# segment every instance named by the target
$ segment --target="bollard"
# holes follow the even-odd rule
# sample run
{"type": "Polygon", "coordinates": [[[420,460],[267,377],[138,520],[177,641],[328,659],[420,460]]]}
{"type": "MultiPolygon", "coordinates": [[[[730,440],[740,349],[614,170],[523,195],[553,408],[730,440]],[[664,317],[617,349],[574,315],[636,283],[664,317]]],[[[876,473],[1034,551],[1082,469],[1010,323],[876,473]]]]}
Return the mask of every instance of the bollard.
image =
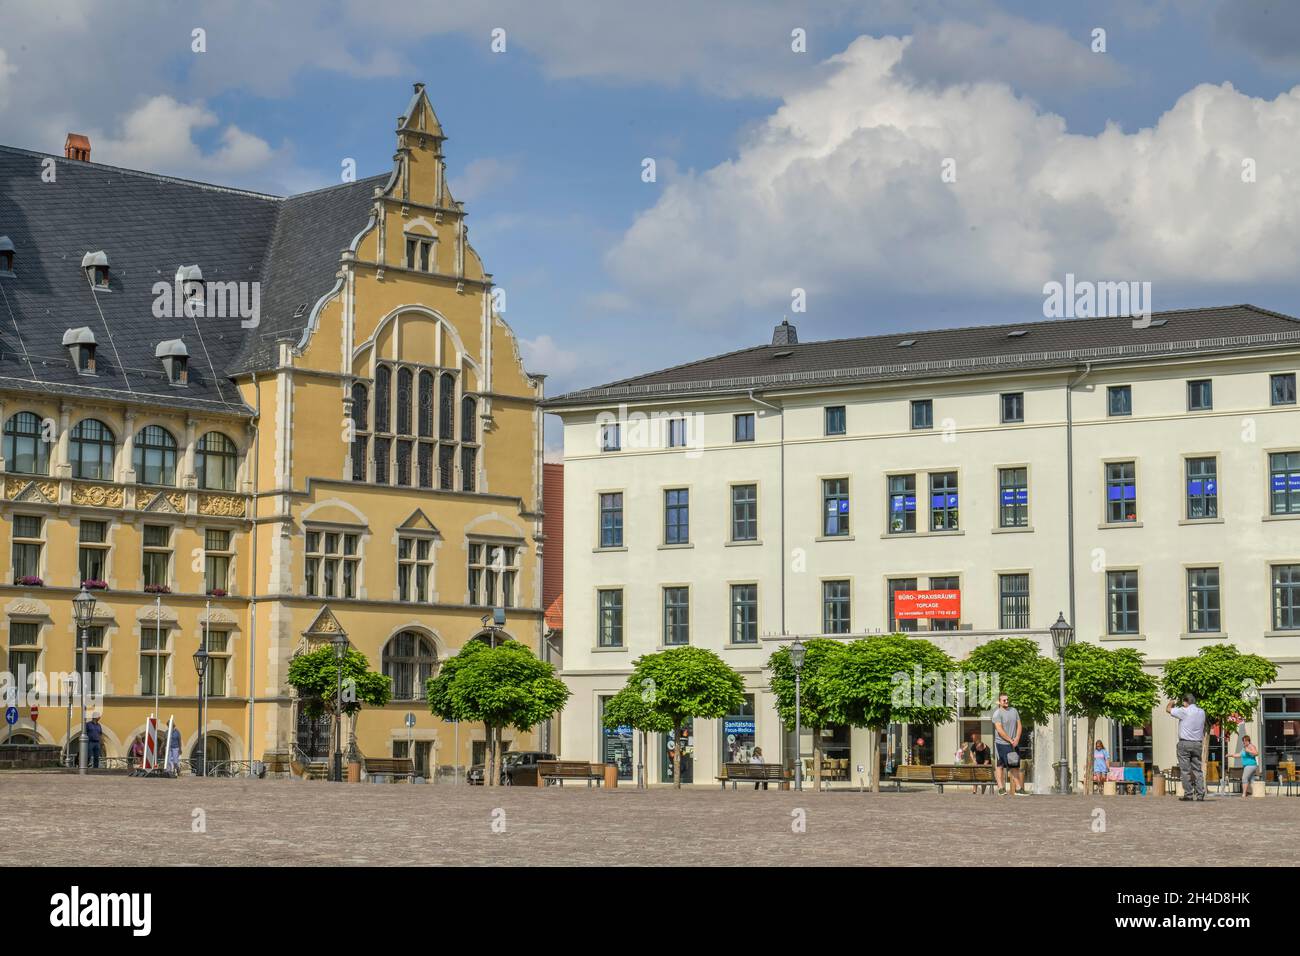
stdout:
{"type": "Polygon", "coordinates": [[[1115,796],[1117,791],[1116,788],[1116,782],[1112,780],[1106,780],[1103,785],[1103,796],[1115,796]]]}

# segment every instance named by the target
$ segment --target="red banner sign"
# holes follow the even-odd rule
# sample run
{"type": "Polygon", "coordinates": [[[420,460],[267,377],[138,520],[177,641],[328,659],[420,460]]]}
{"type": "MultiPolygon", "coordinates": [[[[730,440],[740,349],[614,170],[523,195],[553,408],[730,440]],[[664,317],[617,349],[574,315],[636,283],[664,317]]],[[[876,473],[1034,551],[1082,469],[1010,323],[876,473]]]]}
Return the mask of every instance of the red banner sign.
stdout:
{"type": "Polygon", "coordinates": [[[914,619],[959,620],[961,615],[961,592],[957,590],[902,590],[894,592],[894,618],[899,619],[914,619]]]}

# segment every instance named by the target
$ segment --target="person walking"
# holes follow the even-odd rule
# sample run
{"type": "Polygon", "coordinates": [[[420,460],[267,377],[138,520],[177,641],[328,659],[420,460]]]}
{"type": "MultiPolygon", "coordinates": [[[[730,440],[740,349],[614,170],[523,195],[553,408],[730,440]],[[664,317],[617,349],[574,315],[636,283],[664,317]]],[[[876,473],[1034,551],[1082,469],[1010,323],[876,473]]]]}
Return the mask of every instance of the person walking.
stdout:
{"type": "Polygon", "coordinates": [[[1018,712],[1010,703],[1008,694],[1002,693],[998,699],[998,708],[993,711],[992,718],[995,735],[996,765],[997,786],[1000,792],[1003,788],[1005,780],[1009,779],[1009,791],[1011,795],[1025,795],[1023,788],[1023,778],[1017,749],[1023,729],[1018,712]]]}
{"type": "Polygon", "coordinates": [[[1249,735],[1243,735],[1241,746],[1242,774],[1242,797],[1251,797],[1251,784],[1254,778],[1258,773],[1258,748],[1253,743],[1249,735]]]}
{"type": "Polygon", "coordinates": [[[100,721],[100,716],[96,714],[92,716],[86,726],[86,734],[88,747],[87,766],[91,768],[99,768],[102,749],[102,737],[103,731],[100,721]]]}
{"type": "Polygon", "coordinates": [[[1110,761],[1108,752],[1105,748],[1102,740],[1098,739],[1095,743],[1093,758],[1092,776],[1094,788],[1094,792],[1103,792],[1105,783],[1110,767],[1110,761]]]}
{"type": "Polygon", "coordinates": [[[170,734],[168,744],[168,754],[166,766],[169,771],[174,775],[179,776],[179,767],[182,742],[181,733],[177,725],[173,725],[170,734]]]}
{"type": "Polygon", "coordinates": [[[1184,794],[1179,800],[1186,801],[1204,801],[1206,793],[1205,777],[1202,762],[1202,744],[1206,723],[1205,711],[1197,705],[1195,695],[1189,692],[1182,697],[1182,706],[1175,707],[1172,700],[1166,703],[1166,712],[1179,720],[1177,751],[1181,778],[1184,783],[1184,794]]]}

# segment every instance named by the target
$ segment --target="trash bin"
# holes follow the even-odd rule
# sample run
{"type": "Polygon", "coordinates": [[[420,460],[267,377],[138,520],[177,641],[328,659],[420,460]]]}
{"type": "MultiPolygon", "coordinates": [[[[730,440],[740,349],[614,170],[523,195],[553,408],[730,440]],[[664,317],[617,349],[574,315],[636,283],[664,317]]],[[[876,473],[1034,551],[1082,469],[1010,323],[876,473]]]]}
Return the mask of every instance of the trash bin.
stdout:
{"type": "Polygon", "coordinates": [[[618,784],[618,769],[616,764],[606,764],[603,766],[604,776],[604,786],[607,788],[616,788],[618,784]]]}

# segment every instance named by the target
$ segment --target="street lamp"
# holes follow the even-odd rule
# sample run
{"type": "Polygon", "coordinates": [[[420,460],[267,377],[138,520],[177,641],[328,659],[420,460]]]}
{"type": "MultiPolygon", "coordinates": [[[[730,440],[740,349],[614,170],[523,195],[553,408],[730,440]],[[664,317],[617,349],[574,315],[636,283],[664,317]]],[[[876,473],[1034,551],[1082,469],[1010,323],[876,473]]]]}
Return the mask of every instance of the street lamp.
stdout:
{"type": "Polygon", "coordinates": [[[802,791],[801,730],[801,671],[805,661],[806,653],[806,648],[797,638],[789,650],[790,660],[795,672],[795,768],[796,790],[802,791]]]}
{"type": "Polygon", "coordinates": [[[1069,772],[1069,760],[1067,748],[1066,726],[1065,657],[1067,651],[1074,641],[1074,629],[1065,619],[1062,612],[1058,612],[1058,620],[1049,628],[1054,648],[1059,660],[1059,677],[1060,737],[1058,775],[1059,792],[1063,794],[1071,792],[1068,776],[1069,772]]]}
{"type": "Polygon", "coordinates": [[[97,599],[83,586],[79,593],[73,600],[75,622],[78,629],[78,680],[81,702],[81,730],[79,742],[79,773],[84,775],[87,767],[86,709],[85,694],[85,662],[87,631],[93,620],[97,599]]]}
{"type": "Polygon", "coordinates": [[[335,744],[333,759],[332,779],[336,782],[342,782],[341,722],[342,718],[342,666],[348,646],[347,634],[341,630],[333,636],[332,641],[336,662],[336,680],[337,684],[336,697],[335,744]]]}
{"type": "Polygon", "coordinates": [[[199,716],[201,759],[201,775],[206,776],[207,737],[206,732],[206,682],[205,678],[209,662],[209,656],[206,646],[206,634],[199,648],[193,655],[194,664],[198,676],[199,690],[199,716]]]}

